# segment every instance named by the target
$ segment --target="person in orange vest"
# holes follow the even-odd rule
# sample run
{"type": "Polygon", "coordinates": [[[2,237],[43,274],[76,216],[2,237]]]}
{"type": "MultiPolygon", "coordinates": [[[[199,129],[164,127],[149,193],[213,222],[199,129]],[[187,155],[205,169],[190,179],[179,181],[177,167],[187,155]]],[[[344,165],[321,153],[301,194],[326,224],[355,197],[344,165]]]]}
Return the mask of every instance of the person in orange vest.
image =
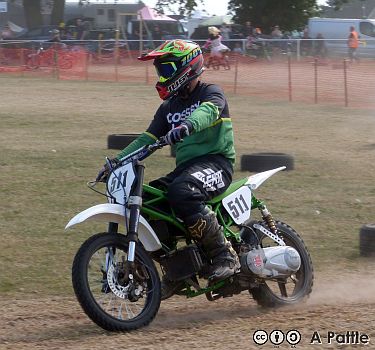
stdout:
{"type": "Polygon", "coordinates": [[[355,28],[356,27],[352,26],[350,28],[350,33],[348,37],[348,52],[349,58],[351,62],[358,61],[357,52],[357,51],[359,44],[359,36],[357,32],[356,33],[355,28]]]}

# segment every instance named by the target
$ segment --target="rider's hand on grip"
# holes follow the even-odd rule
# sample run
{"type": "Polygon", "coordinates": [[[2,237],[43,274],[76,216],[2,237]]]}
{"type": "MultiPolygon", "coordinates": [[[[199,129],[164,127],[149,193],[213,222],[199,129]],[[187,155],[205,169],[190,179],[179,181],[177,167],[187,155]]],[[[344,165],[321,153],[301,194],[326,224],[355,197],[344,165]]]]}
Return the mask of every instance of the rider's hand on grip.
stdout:
{"type": "Polygon", "coordinates": [[[98,174],[96,178],[96,182],[105,182],[110,171],[113,168],[117,165],[118,161],[115,157],[114,159],[108,159],[108,160],[101,169],[98,174]]]}
{"type": "Polygon", "coordinates": [[[183,140],[184,137],[189,136],[190,132],[188,123],[182,123],[177,127],[172,129],[167,133],[165,137],[165,141],[170,145],[173,145],[182,140],[183,140]]]}

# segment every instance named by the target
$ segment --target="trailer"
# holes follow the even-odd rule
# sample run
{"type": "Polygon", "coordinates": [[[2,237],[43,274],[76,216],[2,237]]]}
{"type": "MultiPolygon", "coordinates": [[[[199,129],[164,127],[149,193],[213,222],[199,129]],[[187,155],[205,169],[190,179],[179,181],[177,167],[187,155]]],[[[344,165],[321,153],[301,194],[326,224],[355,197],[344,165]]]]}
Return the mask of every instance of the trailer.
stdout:
{"type": "Polygon", "coordinates": [[[311,39],[316,39],[320,33],[325,41],[328,52],[332,55],[346,55],[348,50],[347,45],[347,41],[350,31],[350,27],[353,26],[359,35],[360,44],[358,52],[361,57],[368,57],[375,58],[375,19],[352,19],[330,18],[310,18],[308,23],[309,35],[311,39]]]}

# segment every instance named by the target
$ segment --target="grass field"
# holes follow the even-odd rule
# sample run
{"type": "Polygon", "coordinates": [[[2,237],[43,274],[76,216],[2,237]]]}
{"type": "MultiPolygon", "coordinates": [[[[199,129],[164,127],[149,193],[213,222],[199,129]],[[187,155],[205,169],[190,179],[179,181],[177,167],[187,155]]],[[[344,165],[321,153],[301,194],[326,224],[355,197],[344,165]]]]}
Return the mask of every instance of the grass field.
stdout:
{"type": "MultiPolygon", "coordinates": [[[[116,151],[106,149],[106,136],[112,133],[141,132],[146,128],[160,102],[152,86],[107,83],[59,81],[0,77],[0,177],[1,198],[0,203],[0,258],[1,268],[0,295],[72,295],[70,272],[73,257],[80,244],[93,233],[105,230],[106,225],[86,224],[65,233],[64,227],[72,216],[89,206],[104,202],[103,198],[86,188],[86,182],[93,179],[104,162],[104,155],[114,156],[116,151]]],[[[331,271],[349,269],[355,271],[375,266],[373,262],[359,257],[358,242],[359,229],[363,224],[375,222],[374,206],[375,194],[374,178],[375,166],[375,112],[263,100],[254,97],[234,96],[229,93],[228,97],[235,130],[238,156],[236,178],[246,176],[238,168],[241,154],[263,151],[284,152],[295,156],[295,171],[278,173],[258,190],[258,197],[264,199],[275,217],[288,223],[301,233],[311,252],[315,268],[319,271],[331,271]]],[[[155,154],[146,161],[146,180],[154,178],[173,168],[174,160],[166,149],[155,154]]]]}

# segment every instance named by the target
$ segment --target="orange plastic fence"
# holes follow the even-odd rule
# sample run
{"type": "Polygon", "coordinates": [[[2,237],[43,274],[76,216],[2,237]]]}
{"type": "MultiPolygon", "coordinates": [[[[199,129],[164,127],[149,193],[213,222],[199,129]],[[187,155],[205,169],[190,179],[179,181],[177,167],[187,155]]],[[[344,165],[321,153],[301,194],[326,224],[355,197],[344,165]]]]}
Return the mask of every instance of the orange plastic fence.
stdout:
{"type": "MultiPolygon", "coordinates": [[[[253,57],[232,54],[229,58],[229,66],[223,66],[220,61],[206,69],[204,80],[220,84],[228,92],[244,95],[258,96],[272,100],[287,100],[301,102],[329,104],[367,108],[375,108],[375,62],[371,60],[362,60],[358,63],[352,64],[341,59],[314,59],[314,57],[305,57],[301,60],[290,59],[285,55],[264,59],[257,59],[253,57]]],[[[43,50],[37,49],[0,47],[0,74],[15,74],[25,76],[52,77],[56,79],[97,80],[154,84],[156,80],[156,75],[151,63],[140,62],[136,59],[138,52],[120,51],[92,52],[83,47],[57,48],[51,47],[43,50]]]]}

